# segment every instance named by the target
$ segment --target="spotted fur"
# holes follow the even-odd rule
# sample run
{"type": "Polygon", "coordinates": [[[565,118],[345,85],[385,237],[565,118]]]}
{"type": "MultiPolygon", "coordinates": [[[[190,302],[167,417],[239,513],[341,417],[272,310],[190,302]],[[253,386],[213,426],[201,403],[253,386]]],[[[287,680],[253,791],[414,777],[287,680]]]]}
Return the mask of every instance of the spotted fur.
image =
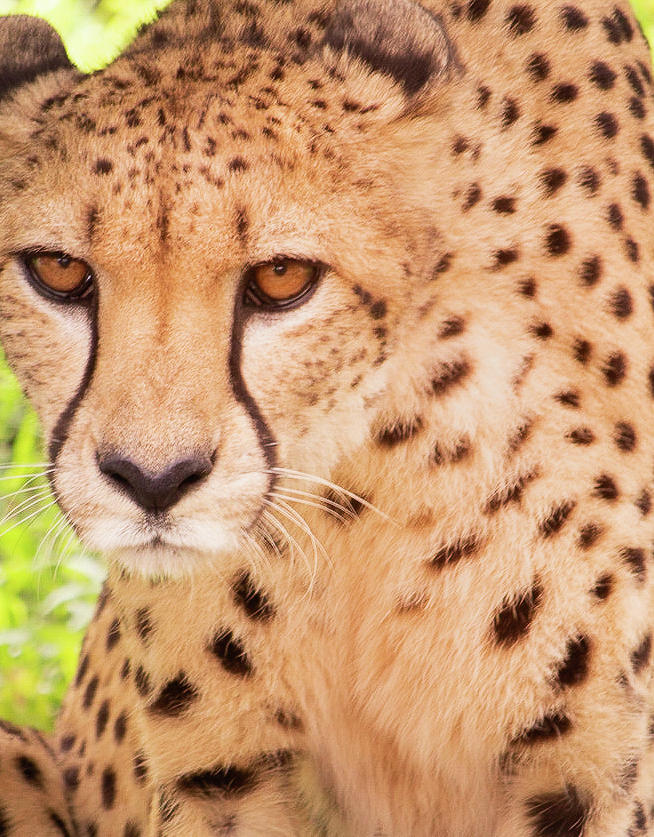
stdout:
{"type": "Polygon", "coordinates": [[[71,834],[105,837],[298,834],[340,837],[613,837],[654,834],[652,663],[653,262],[654,125],[649,51],[627,6],[610,0],[426,0],[421,7],[410,0],[178,0],[107,69],[86,77],[68,64],[55,33],[25,18],[0,20],[0,332],[8,357],[42,418],[60,504],[86,544],[107,554],[110,575],[49,749],[29,732],[2,726],[0,758],[0,835],[71,834]],[[247,304],[248,268],[284,256],[325,266],[312,292],[285,311],[257,311],[247,304]],[[83,304],[60,304],[37,293],[20,257],[36,250],[68,253],[92,266],[97,290],[83,304]],[[198,463],[183,491],[169,481],[190,461],[198,463]],[[142,499],[167,486],[165,512],[142,499]],[[8,49],[36,32],[40,49],[8,49]]]}

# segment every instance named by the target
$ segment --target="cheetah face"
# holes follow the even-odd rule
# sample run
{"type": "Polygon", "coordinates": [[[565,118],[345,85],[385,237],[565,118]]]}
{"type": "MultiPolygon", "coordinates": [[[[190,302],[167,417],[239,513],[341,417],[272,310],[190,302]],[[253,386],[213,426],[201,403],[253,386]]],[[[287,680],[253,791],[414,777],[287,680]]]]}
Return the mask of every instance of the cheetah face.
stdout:
{"type": "MultiPolygon", "coordinates": [[[[303,61],[285,62],[274,44],[275,31],[287,34],[286,12],[271,10],[270,33],[257,47],[239,22],[224,21],[224,35],[209,42],[198,67],[195,36],[153,54],[146,49],[167,39],[167,16],[104,72],[83,78],[68,65],[51,32],[39,26],[39,36],[49,43],[49,62],[26,51],[13,61],[41,62],[0,108],[0,331],[6,352],[40,416],[54,469],[53,486],[60,505],[84,542],[142,573],[178,573],[240,547],[264,525],[280,468],[329,478],[338,462],[356,452],[368,436],[390,385],[402,379],[401,335],[420,299],[419,289],[440,255],[422,218],[423,185],[407,190],[398,125],[434,77],[447,71],[447,46],[437,20],[408,4],[420,18],[415,30],[426,59],[421,77],[410,85],[372,68],[348,51],[351,14],[319,22],[320,50],[305,43],[303,61]],[[338,123],[330,124],[327,101],[341,102],[338,123]]],[[[361,3],[359,18],[365,23],[371,4],[361,3]]]]}

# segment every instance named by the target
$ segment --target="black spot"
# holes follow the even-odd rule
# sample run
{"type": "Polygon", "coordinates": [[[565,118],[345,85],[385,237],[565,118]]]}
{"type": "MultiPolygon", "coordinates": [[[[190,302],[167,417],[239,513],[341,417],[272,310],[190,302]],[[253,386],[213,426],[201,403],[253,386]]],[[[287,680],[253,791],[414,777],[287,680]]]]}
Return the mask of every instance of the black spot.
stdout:
{"type": "Polygon", "coordinates": [[[453,316],[444,321],[438,333],[439,339],[445,339],[460,335],[465,329],[465,322],[463,318],[458,316],[453,316]]]}
{"type": "MultiPolygon", "coordinates": [[[[628,837],[635,837],[639,834],[646,834],[647,828],[647,818],[642,803],[637,800],[634,807],[633,823],[629,832],[628,837]]],[[[637,777],[637,772],[638,764],[636,760],[631,760],[635,762],[636,768],[636,775],[633,780],[632,785],[637,777]]]]}
{"type": "Polygon", "coordinates": [[[63,752],[70,752],[72,749],[76,741],[76,735],[67,735],[62,737],[60,741],[60,747],[63,752]]]}
{"type": "Polygon", "coordinates": [[[515,198],[505,196],[494,199],[491,206],[494,211],[500,214],[514,214],[516,210],[515,207],[515,198]]]}
{"type": "Polygon", "coordinates": [[[85,676],[87,672],[90,660],[88,654],[84,654],[82,658],[78,667],[74,683],[75,686],[78,687],[85,676]]]}
{"type": "Polygon", "coordinates": [[[549,197],[556,193],[565,183],[567,179],[567,174],[563,169],[557,168],[552,168],[544,171],[540,174],[539,178],[543,186],[546,196],[549,197]]]}
{"type": "Polygon", "coordinates": [[[370,315],[373,319],[377,320],[381,319],[385,317],[387,312],[387,306],[385,300],[378,300],[372,304],[370,308],[370,315]]]}
{"type": "Polygon", "coordinates": [[[550,714],[546,715],[534,725],[521,733],[517,741],[526,744],[532,744],[559,738],[570,730],[572,725],[569,717],[562,712],[555,711],[550,714]]]}
{"type": "Polygon", "coordinates": [[[615,432],[614,437],[617,447],[624,452],[631,452],[635,449],[637,440],[635,430],[633,426],[626,422],[618,422],[615,427],[615,432]]]}
{"type": "Polygon", "coordinates": [[[445,253],[439,260],[435,266],[433,272],[433,278],[443,274],[450,268],[452,260],[452,253],[445,253]]]}
{"type": "Polygon", "coordinates": [[[616,6],[613,10],[612,14],[612,18],[618,27],[624,40],[628,42],[632,40],[634,32],[633,27],[628,18],[622,10],[616,6]]]}
{"type": "Polygon", "coordinates": [[[491,94],[491,90],[487,86],[481,85],[477,90],[477,109],[484,109],[487,105],[489,101],[491,94]]]}
{"type": "Polygon", "coordinates": [[[567,433],[566,438],[574,444],[585,446],[592,444],[594,442],[595,438],[594,434],[590,428],[586,427],[579,427],[567,433]]]}
{"type": "Polygon", "coordinates": [[[573,353],[576,360],[580,363],[585,365],[589,360],[592,353],[592,346],[590,342],[584,339],[576,338],[573,345],[573,353]]]}
{"type": "Polygon", "coordinates": [[[182,791],[193,795],[210,796],[216,793],[220,793],[230,797],[237,797],[250,791],[256,785],[257,775],[253,768],[241,768],[231,765],[216,767],[210,770],[182,775],[177,781],[177,787],[182,791]]]}
{"type": "Polygon", "coordinates": [[[501,120],[502,129],[506,129],[516,122],[520,116],[520,109],[515,99],[505,98],[502,103],[501,120]]]}
{"type": "Polygon", "coordinates": [[[469,147],[468,142],[464,137],[458,136],[453,143],[452,147],[452,151],[454,155],[458,155],[466,151],[469,147]]]}
{"type": "Polygon", "coordinates": [[[582,262],[579,270],[579,274],[584,284],[589,287],[594,285],[598,282],[601,275],[603,266],[601,258],[597,254],[586,259],[582,262]]]}
{"type": "Polygon", "coordinates": [[[607,112],[602,112],[595,117],[595,124],[600,132],[605,138],[610,139],[614,138],[617,134],[619,129],[618,121],[615,115],[607,112]]]}
{"type": "Polygon", "coordinates": [[[151,618],[150,608],[144,607],[138,610],[135,616],[136,628],[139,636],[143,642],[147,642],[153,629],[151,618]]]}
{"type": "Polygon", "coordinates": [[[127,716],[125,711],[122,711],[115,720],[114,725],[114,738],[116,743],[119,744],[124,740],[127,728],[127,716]]]}
{"type": "Polygon", "coordinates": [[[625,73],[632,88],[638,97],[643,97],[645,94],[645,90],[639,76],[633,67],[626,66],[625,69],[625,73]]]}
{"type": "MultiPolygon", "coordinates": [[[[492,494],[484,507],[485,514],[493,514],[503,507],[513,502],[517,503],[521,500],[525,486],[537,476],[536,472],[531,472],[521,476],[513,483],[507,486],[503,486],[492,494]]],[[[509,447],[513,450],[517,449],[515,445],[515,441],[511,440],[509,447]]]]}
{"type": "Polygon", "coordinates": [[[229,161],[228,166],[228,170],[232,172],[242,172],[248,170],[248,163],[241,157],[236,157],[229,161]]]}
{"type": "Polygon", "coordinates": [[[546,143],[555,136],[558,130],[556,126],[545,124],[538,122],[534,124],[532,144],[538,146],[542,145],[546,143]]]}
{"type": "Polygon", "coordinates": [[[605,91],[610,89],[614,86],[617,75],[607,63],[601,61],[597,61],[592,64],[589,76],[591,82],[601,89],[605,91]]]}
{"type": "Polygon", "coordinates": [[[531,55],[527,64],[527,71],[529,75],[534,82],[542,81],[549,77],[550,71],[550,64],[546,56],[541,53],[536,53],[531,55]]]}
{"type": "Polygon", "coordinates": [[[160,714],[175,717],[185,712],[199,696],[197,688],[193,686],[184,672],[179,672],[177,676],[164,685],[156,698],[148,707],[148,711],[153,714],[160,714]]]}
{"type": "Polygon", "coordinates": [[[628,565],[630,570],[638,582],[643,583],[646,579],[646,561],[644,549],[637,547],[624,547],[620,552],[620,556],[628,565]]]}
{"type": "Polygon", "coordinates": [[[483,18],[487,11],[490,5],[490,0],[469,0],[467,7],[467,19],[472,22],[477,22],[483,18]]]}
{"type": "Polygon", "coordinates": [[[631,757],[621,767],[619,779],[619,784],[622,789],[626,791],[631,789],[637,780],[639,768],[639,762],[637,758],[631,757]]]}
{"type": "Polygon", "coordinates": [[[512,598],[506,598],[493,619],[493,630],[497,642],[506,647],[513,645],[528,633],[536,612],[542,601],[543,591],[540,581],[537,579],[531,588],[512,598]]]}
{"type": "Polygon", "coordinates": [[[566,228],[559,224],[551,224],[548,228],[545,244],[547,252],[550,256],[557,257],[563,255],[569,251],[571,245],[570,236],[566,228]]]}
{"type": "Polygon", "coordinates": [[[636,674],[640,673],[645,666],[649,664],[651,652],[652,638],[651,633],[648,633],[637,647],[631,654],[631,661],[634,671],[636,674]]]}
{"type": "Polygon", "coordinates": [[[555,678],[560,687],[576,686],[580,684],[587,678],[591,645],[589,638],[583,635],[568,640],[564,659],[558,665],[555,674],[555,678]]]}
{"type": "Polygon", "coordinates": [[[581,799],[575,788],[567,785],[564,791],[540,794],[529,798],[526,802],[526,808],[527,814],[534,827],[534,837],[582,837],[589,814],[589,808],[581,799]]]}
{"type": "Polygon", "coordinates": [[[605,573],[598,578],[593,588],[592,592],[598,599],[603,600],[607,599],[611,592],[614,586],[614,579],[613,575],[609,573],[605,573]]]}
{"type": "Polygon", "coordinates": [[[143,697],[149,696],[152,688],[149,676],[142,666],[139,665],[135,672],[135,683],[138,693],[143,697]]]}
{"type": "Polygon", "coordinates": [[[641,150],[646,159],[652,168],[654,169],[654,141],[648,134],[643,134],[641,137],[641,150]]]}
{"type": "Polygon", "coordinates": [[[614,230],[622,230],[624,223],[624,216],[620,207],[617,203],[613,203],[608,207],[608,211],[607,215],[609,223],[614,230]]]}
{"type": "Polygon", "coordinates": [[[144,784],[147,778],[148,772],[147,760],[142,752],[137,752],[133,758],[133,773],[138,784],[144,784]]]}
{"type": "Polygon", "coordinates": [[[530,298],[534,297],[536,293],[536,282],[534,277],[528,277],[525,279],[519,281],[518,288],[520,293],[524,296],[530,298]]]}
{"type": "Polygon", "coordinates": [[[652,502],[650,493],[647,489],[643,489],[635,501],[635,504],[637,508],[643,516],[647,516],[650,512],[652,507],[652,502]]]}
{"type": "Polygon", "coordinates": [[[106,645],[107,652],[109,651],[117,644],[121,637],[120,624],[118,618],[114,618],[111,623],[107,634],[106,645]]]}
{"type": "Polygon", "coordinates": [[[574,101],[578,96],[578,88],[575,84],[569,83],[560,83],[553,87],[551,95],[551,101],[558,103],[568,103],[574,101]]]}
{"type": "Polygon", "coordinates": [[[116,796],[116,774],[112,767],[106,767],[103,771],[101,779],[101,786],[102,804],[106,811],[114,807],[116,796]]]}
{"type": "Polygon", "coordinates": [[[603,533],[603,528],[597,523],[592,522],[583,525],[579,531],[579,546],[583,549],[587,549],[596,543],[603,533]]]}
{"type": "Polygon", "coordinates": [[[482,196],[482,191],[478,183],[474,183],[469,186],[464,200],[463,207],[464,212],[468,210],[478,203],[482,196]]]}
{"type": "Polygon", "coordinates": [[[474,535],[458,539],[441,547],[429,561],[430,566],[441,569],[450,564],[455,563],[465,557],[471,557],[479,549],[480,543],[478,537],[474,535]]]}
{"type": "Polygon", "coordinates": [[[94,168],[94,172],[97,174],[105,175],[110,173],[113,169],[113,165],[111,161],[105,158],[101,158],[96,161],[94,168]]]}
{"type": "Polygon", "coordinates": [[[515,262],[519,259],[519,249],[515,248],[505,248],[497,250],[493,255],[493,269],[498,270],[515,262]]]}
{"type": "Polygon", "coordinates": [[[86,218],[87,234],[89,241],[92,241],[98,226],[100,218],[100,212],[96,206],[92,206],[87,209],[86,218]]]}
{"type": "Polygon", "coordinates": [[[80,779],[80,770],[79,766],[71,766],[63,769],[63,777],[66,788],[72,792],[76,790],[79,785],[80,779]]]}
{"type": "Polygon", "coordinates": [[[387,447],[391,447],[409,440],[416,436],[422,428],[423,424],[420,416],[409,420],[398,420],[388,427],[379,432],[376,437],[376,442],[387,447]]]}
{"type": "Polygon", "coordinates": [[[545,537],[549,537],[558,532],[563,526],[576,506],[576,501],[569,500],[561,503],[553,507],[550,511],[548,515],[539,525],[540,532],[545,537]]]}
{"type": "Polygon", "coordinates": [[[123,833],[123,837],[141,837],[141,832],[138,826],[134,822],[128,821],[125,825],[123,833]]]}
{"type": "Polygon", "coordinates": [[[558,393],[554,396],[555,400],[564,406],[574,409],[578,408],[580,404],[580,400],[579,393],[575,390],[571,390],[558,393]]]}
{"type": "Polygon", "coordinates": [[[588,18],[580,9],[574,6],[568,5],[561,10],[561,16],[564,27],[571,31],[578,31],[587,27],[588,25],[588,18]]]}
{"type": "Polygon", "coordinates": [[[634,263],[638,262],[640,257],[639,252],[639,247],[636,241],[630,238],[625,239],[625,246],[627,253],[628,258],[634,263]]]}
{"type": "Polygon", "coordinates": [[[246,236],[249,229],[249,221],[247,213],[245,209],[239,209],[236,214],[236,227],[238,235],[241,240],[244,240],[246,236]]]}
{"type": "Polygon", "coordinates": [[[546,322],[536,322],[530,326],[529,330],[532,335],[541,340],[546,340],[553,336],[553,330],[550,324],[546,322]]]}
{"type": "Polygon", "coordinates": [[[644,105],[642,101],[635,97],[631,97],[628,104],[629,110],[633,117],[642,121],[646,115],[646,110],[644,105]]]}
{"type": "Polygon", "coordinates": [[[274,609],[263,592],[257,588],[248,573],[244,570],[236,579],[233,586],[233,593],[235,602],[244,609],[247,615],[252,619],[259,621],[269,621],[274,615],[274,609]]]}
{"type": "Polygon", "coordinates": [[[101,705],[96,716],[96,737],[99,739],[105,731],[109,715],[109,703],[106,699],[101,705]]]}
{"type": "Polygon", "coordinates": [[[616,386],[622,382],[626,374],[627,362],[625,355],[620,352],[616,352],[609,355],[606,360],[602,371],[607,385],[612,387],[616,386]]]}
{"type": "Polygon", "coordinates": [[[91,705],[93,703],[99,682],[98,676],[94,676],[89,682],[85,691],[83,698],[83,708],[88,709],[91,705]]]}
{"type": "Polygon", "coordinates": [[[596,170],[589,166],[585,166],[580,169],[578,180],[579,185],[592,196],[596,195],[600,186],[600,176],[596,170]]]}
{"type": "Polygon", "coordinates": [[[431,383],[431,388],[434,394],[439,396],[444,394],[456,385],[464,381],[471,372],[471,368],[469,362],[464,359],[458,360],[442,364],[432,378],[431,383]]]}
{"type": "Polygon", "coordinates": [[[612,293],[609,302],[612,313],[619,319],[625,319],[629,317],[633,311],[633,301],[630,293],[625,287],[621,287],[612,293]]]}
{"type": "Polygon", "coordinates": [[[42,787],[43,780],[40,768],[34,760],[25,755],[21,755],[16,758],[16,765],[26,782],[40,788],[42,787]]]}
{"type": "Polygon", "coordinates": [[[536,16],[531,6],[524,4],[520,4],[512,7],[509,11],[506,18],[510,33],[515,36],[520,36],[532,31],[536,23],[536,16]]]}
{"type": "Polygon", "coordinates": [[[603,474],[595,479],[593,493],[600,498],[611,502],[616,500],[619,494],[619,492],[615,480],[607,474],[603,474]]]}
{"type": "Polygon", "coordinates": [[[224,629],[215,634],[210,646],[209,650],[221,663],[224,669],[231,673],[243,677],[251,676],[253,670],[252,665],[241,641],[235,637],[230,630],[224,629]]]}

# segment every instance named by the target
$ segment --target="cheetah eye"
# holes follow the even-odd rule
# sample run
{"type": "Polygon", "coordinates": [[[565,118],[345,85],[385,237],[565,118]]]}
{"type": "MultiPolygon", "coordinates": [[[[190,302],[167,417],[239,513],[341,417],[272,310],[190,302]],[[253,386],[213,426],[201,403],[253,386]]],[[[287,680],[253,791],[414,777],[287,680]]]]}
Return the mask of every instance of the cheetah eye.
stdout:
{"type": "Polygon", "coordinates": [[[281,258],[251,267],[246,274],[247,281],[244,300],[247,305],[271,309],[280,309],[292,307],[307,296],[313,289],[319,280],[323,270],[322,266],[314,262],[284,258],[281,258]]]}
{"type": "Polygon", "coordinates": [[[42,295],[61,301],[76,301],[86,298],[92,293],[94,280],[91,268],[85,262],[62,253],[40,253],[25,256],[23,260],[28,270],[28,276],[33,285],[42,295]]]}

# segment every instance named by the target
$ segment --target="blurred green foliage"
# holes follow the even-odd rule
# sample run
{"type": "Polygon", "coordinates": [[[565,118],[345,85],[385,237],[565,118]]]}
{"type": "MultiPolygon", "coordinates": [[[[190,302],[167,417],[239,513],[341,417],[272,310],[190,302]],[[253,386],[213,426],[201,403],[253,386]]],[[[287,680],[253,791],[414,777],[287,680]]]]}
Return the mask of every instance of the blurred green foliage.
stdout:
{"type": "MultiPolygon", "coordinates": [[[[0,717],[50,730],[65,689],[74,672],[83,630],[89,620],[105,571],[100,561],[84,552],[58,513],[39,464],[40,444],[36,418],[21,396],[20,388],[0,358],[0,717]]],[[[17,13],[34,14],[47,18],[63,36],[72,60],[83,70],[93,70],[108,62],[131,38],[140,22],[151,19],[165,1],[135,0],[0,0],[0,14],[17,13]]],[[[654,0],[632,0],[650,42],[654,44],[654,0]]]]}

